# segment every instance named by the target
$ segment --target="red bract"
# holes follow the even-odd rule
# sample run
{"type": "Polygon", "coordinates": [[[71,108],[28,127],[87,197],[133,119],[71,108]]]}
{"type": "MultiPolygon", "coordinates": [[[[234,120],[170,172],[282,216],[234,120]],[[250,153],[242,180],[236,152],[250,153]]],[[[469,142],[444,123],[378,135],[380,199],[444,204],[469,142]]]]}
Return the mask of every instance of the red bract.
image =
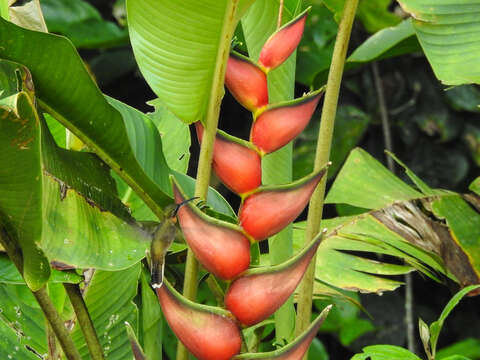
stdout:
{"type": "Polygon", "coordinates": [[[265,153],[269,153],[279,149],[291,141],[303,131],[309,122],[317,105],[321,95],[319,90],[302,98],[293,101],[270,106],[263,112],[258,117],[254,123],[251,132],[251,141],[265,153]]]}
{"type": "Polygon", "coordinates": [[[307,12],[310,10],[308,8],[296,18],[283,26],[270,36],[262,48],[259,58],[259,63],[267,69],[274,69],[283,63],[292,53],[295,50],[299,43],[303,34],[307,12]]]}
{"type": "MultiPolygon", "coordinates": [[[[239,227],[235,225],[212,218],[204,214],[190,202],[179,209],[177,216],[186,241],[192,250],[199,262],[210,272],[222,279],[227,280],[232,279],[247,269],[250,263],[250,243],[239,227]]],[[[176,203],[180,203],[185,200],[185,196],[180,191],[177,184],[174,183],[173,189],[176,203]]]]}
{"type": "Polygon", "coordinates": [[[212,307],[196,304],[184,298],[179,294],[165,281],[163,286],[157,289],[156,292],[164,315],[172,330],[185,346],[194,356],[200,360],[227,360],[240,352],[241,346],[241,339],[240,330],[227,311],[212,307]]]}
{"type": "Polygon", "coordinates": [[[268,104],[268,92],[266,74],[255,64],[249,59],[233,51],[228,60],[225,78],[225,84],[235,99],[247,109],[253,112],[268,104]]]}
{"type": "Polygon", "coordinates": [[[289,297],[293,293],[303,276],[311,260],[317,249],[321,239],[321,233],[315,241],[294,257],[283,264],[262,269],[249,270],[245,274],[233,281],[225,296],[225,305],[241,323],[250,326],[255,324],[265,319],[274,313],[289,297]]]}
{"type": "MultiPolygon", "coordinates": [[[[260,156],[252,147],[248,142],[242,140],[228,135],[218,130],[214,146],[212,165],[215,172],[222,182],[230,189],[238,194],[242,194],[250,191],[261,185],[261,160],[260,156]]],[[[203,133],[203,127],[201,123],[197,121],[196,125],[197,135],[201,143],[203,133]]]]}
{"type": "Polygon", "coordinates": [[[324,174],[325,175],[326,167],[318,172],[314,173],[295,182],[287,185],[262,187],[247,197],[242,204],[239,213],[239,218],[240,224],[246,232],[258,241],[265,239],[279,232],[291,222],[297,218],[307,204],[311,195],[324,174]]]}
{"type": "Polygon", "coordinates": [[[282,360],[301,360],[317,333],[319,328],[324,321],[332,307],[332,305],[328,305],[321,313],[310,325],[308,329],[291,343],[278,350],[265,353],[245,354],[238,355],[232,358],[236,360],[259,359],[282,360]]]}

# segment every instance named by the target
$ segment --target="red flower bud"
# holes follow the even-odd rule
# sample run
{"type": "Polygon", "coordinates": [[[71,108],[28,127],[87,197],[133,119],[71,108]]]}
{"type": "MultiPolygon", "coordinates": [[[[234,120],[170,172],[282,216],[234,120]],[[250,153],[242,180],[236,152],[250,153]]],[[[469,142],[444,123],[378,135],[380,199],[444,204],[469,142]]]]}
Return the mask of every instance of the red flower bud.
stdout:
{"type": "Polygon", "coordinates": [[[275,186],[263,186],[246,198],[242,204],[239,213],[240,224],[246,232],[258,241],[262,240],[279,232],[291,222],[295,220],[307,204],[311,195],[319,182],[326,171],[326,167],[319,171],[290,184],[275,186]]]}
{"type": "Polygon", "coordinates": [[[328,305],[321,313],[310,325],[305,332],[298,337],[291,343],[278,350],[265,353],[248,353],[237,355],[232,359],[238,360],[259,359],[282,360],[301,360],[303,356],[306,352],[317,333],[319,328],[326,318],[333,305],[328,305]]]}
{"type": "Polygon", "coordinates": [[[260,268],[249,270],[240,277],[233,281],[225,296],[225,305],[241,323],[250,326],[264,320],[274,313],[289,297],[293,293],[303,276],[308,266],[320,243],[322,233],[298,254],[283,264],[264,268],[260,268]]]}
{"type": "Polygon", "coordinates": [[[197,304],[188,300],[183,297],[169,285],[165,280],[162,287],[155,289],[164,315],[170,327],[177,337],[194,356],[200,360],[227,360],[240,352],[241,346],[241,337],[239,328],[231,317],[229,312],[218,308],[197,304]]]}
{"type": "Polygon", "coordinates": [[[225,84],[237,101],[247,109],[253,112],[268,104],[268,92],[266,74],[254,63],[248,58],[234,52],[232,52],[228,60],[225,78],[225,84]]]}
{"type": "Polygon", "coordinates": [[[296,100],[272,105],[266,108],[266,110],[260,114],[252,126],[251,135],[251,141],[265,153],[270,153],[282,147],[288,143],[301,133],[308,124],[311,118],[320,98],[322,89],[296,100]]]}
{"type": "MultiPolygon", "coordinates": [[[[230,189],[238,194],[243,194],[259,187],[261,183],[261,160],[260,156],[250,143],[238,138],[233,137],[219,130],[217,133],[214,148],[212,165],[215,172],[222,182],[230,189]]],[[[203,132],[203,127],[201,123],[197,121],[196,125],[197,135],[201,143],[203,132]]]]}
{"type": "MultiPolygon", "coordinates": [[[[178,210],[177,217],[186,241],[192,250],[199,262],[210,272],[216,276],[225,280],[230,280],[237,276],[248,268],[250,263],[250,243],[239,227],[233,224],[209,217],[197,208],[191,202],[183,206],[178,210]]],[[[173,190],[176,203],[178,204],[184,201],[185,197],[181,192],[177,184],[174,182],[173,190]]]]}
{"type": "Polygon", "coordinates": [[[290,56],[297,47],[303,34],[305,24],[306,16],[310,8],[309,8],[288,23],[284,25],[269,37],[262,49],[259,58],[259,63],[267,69],[273,69],[279,66],[290,56]]]}

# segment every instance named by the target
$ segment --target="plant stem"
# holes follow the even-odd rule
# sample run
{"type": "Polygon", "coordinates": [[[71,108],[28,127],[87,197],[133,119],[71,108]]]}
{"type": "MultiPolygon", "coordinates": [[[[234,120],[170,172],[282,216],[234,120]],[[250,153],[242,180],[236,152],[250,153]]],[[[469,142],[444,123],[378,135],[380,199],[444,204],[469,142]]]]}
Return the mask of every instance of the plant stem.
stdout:
{"type": "Polygon", "coordinates": [[[61,318],[50,299],[45,288],[45,287],[37,291],[32,292],[35,297],[54,332],[62,348],[65,355],[68,360],[81,360],[80,355],[73,342],[68,331],[65,327],[61,318]]]}
{"type": "MultiPolygon", "coordinates": [[[[68,331],[65,327],[62,320],[55,307],[48,295],[45,286],[37,291],[32,291],[32,292],[57,338],[62,348],[65,355],[68,360],[81,360],[80,355],[73,342],[68,331]]],[[[3,228],[0,228],[0,242],[19,272],[23,277],[23,259],[21,250],[17,244],[13,241],[10,238],[3,228]]]]}
{"type": "MultiPolygon", "coordinates": [[[[329,72],[325,97],[322,112],[314,165],[314,171],[318,170],[329,161],[334,126],[337,109],[340,88],[348,45],[358,3],[358,0],[346,0],[335,44],[331,66],[329,72]]],[[[300,296],[298,301],[296,331],[297,335],[301,334],[309,325],[311,318],[311,313],[316,257],[315,255],[303,279],[300,289],[300,296]]],[[[305,235],[305,245],[311,241],[320,230],[326,182],[327,176],[324,176],[312,197],[310,203],[307,222],[307,227],[305,235]]],[[[309,353],[303,358],[306,359],[309,353]]]]}
{"type": "Polygon", "coordinates": [[[47,339],[48,351],[48,359],[55,360],[59,360],[60,356],[57,346],[57,342],[55,334],[52,329],[48,322],[49,321],[45,321],[47,339]]]}
{"type": "MultiPolygon", "coordinates": [[[[239,0],[232,0],[227,2],[221,35],[219,40],[216,64],[214,71],[212,84],[204,127],[205,128],[200,151],[196,182],[195,195],[200,198],[206,200],[209,186],[211,171],[211,165],[213,154],[213,149],[218,123],[221,102],[224,92],[223,88],[226,66],[230,50],[230,44],[237,22],[236,16],[239,0]]],[[[198,263],[195,258],[193,252],[189,248],[187,256],[183,294],[187,299],[194,300],[197,291],[198,263]]],[[[179,341],[177,351],[177,360],[185,360],[189,357],[186,349],[179,341]]]]}
{"type": "Polygon", "coordinates": [[[63,283],[64,287],[66,291],[74,310],[79,324],[83,334],[92,359],[95,360],[103,360],[104,356],[102,347],[100,343],[93,324],[79,287],[78,284],[63,283]]]}

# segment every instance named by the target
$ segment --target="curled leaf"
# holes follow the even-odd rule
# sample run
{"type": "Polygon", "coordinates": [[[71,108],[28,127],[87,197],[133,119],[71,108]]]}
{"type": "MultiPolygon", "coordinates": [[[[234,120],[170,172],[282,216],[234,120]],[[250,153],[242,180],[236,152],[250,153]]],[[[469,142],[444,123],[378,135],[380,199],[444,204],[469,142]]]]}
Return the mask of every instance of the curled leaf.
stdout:
{"type": "Polygon", "coordinates": [[[232,52],[228,60],[225,78],[225,84],[237,101],[247,109],[253,112],[268,104],[268,92],[266,74],[262,69],[248,58],[241,55],[235,52],[232,52]]]}
{"type": "Polygon", "coordinates": [[[294,19],[283,26],[270,36],[264,45],[260,53],[259,59],[259,63],[267,69],[274,69],[283,63],[292,53],[295,50],[299,43],[303,34],[307,14],[310,8],[308,8],[294,19]]]}
{"type": "MultiPolygon", "coordinates": [[[[254,148],[247,142],[229,135],[221,131],[218,131],[216,137],[213,156],[212,165],[215,172],[222,182],[230,189],[239,195],[255,189],[261,185],[261,160],[260,156],[254,148]]],[[[197,121],[196,125],[197,135],[201,142],[203,134],[203,127],[201,123],[197,121]]]]}
{"type": "MultiPolygon", "coordinates": [[[[177,215],[180,225],[186,241],[192,250],[198,260],[208,271],[225,280],[229,280],[234,278],[247,269],[250,263],[250,243],[239,227],[233,224],[209,217],[198,209],[194,204],[188,203],[180,208],[177,215]]],[[[174,183],[173,188],[175,200],[178,205],[185,200],[185,196],[180,189],[177,183],[173,180],[174,183]]]]}
{"type": "Polygon", "coordinates": [[[292,294],[302,278],[321,241],[322,234],[318,234],[320,235],[299,253],[284,263],[274,266],[249,270],[240,277],[233,281],[225,296],[225,305],[241,323],[250,326],[264,320],[274,313],[288,298],[292,294]]]}
{"type": "Polygon", "coordinates": [[[172,330],[178,338],[193,355],[200,360],[227,360],[240,352],[241,346],[241,337],[239,329],[229,312],[219,308],[197,304],[188,300],[182,296],[165,280],[163,286],[156,289],[156,291],[162,310],[169,325],[172,330]]]}
{"type": "Polygon", "coordinates": [[[258,241],[265,239],[277,233],[298,217],[307,204],[314,190],[326,171],[326,166],[319,171],[311,174],[299,180],[289,184],[277,186],[265,186],[261,187],[247,197],[242,204],[239,213],[240,224],[246,232],[258,241]]]}
{"type": "Polygon", "coordinates": [[[314,112],[320,98],[322,89],[321,89],[299,99],[270,106],[258,116],[252,127],[251,134],[251,141],[265,153],[270,153],[277,150],[287,144],[302,132],[308,124],[314,112]]]}
{"type": "Polygon", "coordinates": [[[263,353],[247,353],[235,356],[233,359],[237,360],[244,359],[244,360],[251,359],[260,359],[283,360],[300,360],[306,352],[315,337],[318,330],[328,315],[333,305],[328,305],[310,325],[303,334],[299,335],[294,341],[282,348],[275,351],[263,353]]]}

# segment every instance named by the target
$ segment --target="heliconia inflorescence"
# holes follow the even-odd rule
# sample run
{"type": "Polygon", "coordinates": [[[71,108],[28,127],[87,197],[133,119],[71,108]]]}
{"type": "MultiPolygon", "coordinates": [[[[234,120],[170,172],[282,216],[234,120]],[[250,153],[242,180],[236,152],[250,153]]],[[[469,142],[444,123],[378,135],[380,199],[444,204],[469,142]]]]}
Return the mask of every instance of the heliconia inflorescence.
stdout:
{"type": "Polygon", "coordinates": [[[269,237],[279,232],[298,217],[307,204],[313,192],[325,173],[327,168],[325,167],[319,171],[290,184],[278,186],[267,186],[261,187],[244,199],[239,212],[239,218],[240,224],[245,231],[256,240],[260,241],[269,237]]]}
{"type": "Polygon", "coordinates": [[[265,69],[274,69],[283,63],[293,52],[297,47],[303,34],[307,14],[310,8],[308,8],[293,20],[284,25],[271,35],[264,45],[260,53],[259,62],[265,69]]]}
{"type": "Polygon", "coordinates": [[[320,99],[322,90],[320,90],[296,100],[268,106],[265,110],[258,115],[252,127],[250,136],[252,143],[265,153],[270,153],[279,149],[287,144],[300,134],[308,124],[320,99]]]}
{"type": "Polygon", "coordinates": [[[282,264],[274,266],[249,270],[232,282],[225,296],[225,304],[227,309],[230,310],[241,323],[250,326],[258,323],[264,320],[274,313],[288,298],[293,292],[302,278],[308,266],[320,243],[321,238],[321,234],[298,254],[282,264]]]}
{"type": "MultiPolygon", "coordinates": [[[[232,279],[247,269],[250,263],[250,242],[243,233],[240,227],[210,217],[203,213],[191,203],[189,203],[179,209],[177,216],[186,241],[201,264],[210,272],[221,279],[228,280],[232,279]]],[[[174,182],[174,196],[177,204],[182,203],[185,199],[178,185],[174,182]]]]}
{"type": "MultiPolygon", "coordinates": [[[[320,170],[289,184],[262,186],[261,158],[267,154],[275,151],[286,145],[302,132],[312,117],[321,95],[321,89],[293,101],[269,104],[267,73],[282,64],[294,51],[298,45],[304,29],[308,9],[296,18],[279,29],[264,44],[257,62],[235,52],[231,53],[226,69],[225,84],[238,102],[252,112],[253,121],[249,141],[237,138],[218,130],[213,147],[212,166],[219,179],[231,190],[242,197],[237,225],[208,216],[192,202],[185,203],[186,197],[178,183],[171,177],[175,202],[184,205],[178,209],[177,217],[186,242],[199,262],[209,272],[226,282],[225,305],[228,310],[200,305],[185,299],[166,282],[155,289],[169,325],[188,350],[200,360],[245,359],[264,359],[301,360],[330,308],[325,309],[320,316],[304,334],[280,350],[263,354],[239,354],[241,345],[240,326],[251,326],[269,317],[292,295],[302,278],[321,241],[321,234],[312,242],[289,260],[281,264],[269,267],[250,269],[250,244],[270,237],[283,229],[300,215],[327,170],[328,164],[320,170]]],[[[201,122],[196,122],[197,139],[202,142],[204,128],[201,122]]]]}
{"type": "Polygon", "coordinates": [[[233,359],[238,360],[251,360],[255,359],[272,360],[301,360],[317,333],[319,328],[327,317],[333,305],[330,305],[323,309],[323,310],[304,332],[293,341],[280,349],[274,351],[263,353],[246,353],[234,356],[233,359]]]}
{"type": "Polygon", "coordinates": [[[192,354],[200,360],[228,360],[240,352],[241,346],[241,337],[240,330],[230,313],[228,311],[218,308],[196,304],[186,299],[172,288],[166,280],[162,287],[155,289],[165,317],[170,327],[175,334],[192,354]]]}
{"type": "MultiPolygon", "coordinates": [[[[242,194],[257,188],[261,183],[261,159],[259,154],[250,143],[218,131],[214,145],[214,150],[212,162],[213,169],[221,181],[230,189],[238,194],[242,194]]],[[[203,131],[203,127],[201,123],[197,121],[196,126],[197,136],[201,142],[203,131]]]]}
{"type": "Polygon", "coordinates": [[[237,101],[247,109],[253,112],[260,108],[265,107],[268,103],[268,92],[266,74],[260,67],[249,59],[238,53],[232,52],[228,60],[225,80],[225,84],[237,101]]]}

